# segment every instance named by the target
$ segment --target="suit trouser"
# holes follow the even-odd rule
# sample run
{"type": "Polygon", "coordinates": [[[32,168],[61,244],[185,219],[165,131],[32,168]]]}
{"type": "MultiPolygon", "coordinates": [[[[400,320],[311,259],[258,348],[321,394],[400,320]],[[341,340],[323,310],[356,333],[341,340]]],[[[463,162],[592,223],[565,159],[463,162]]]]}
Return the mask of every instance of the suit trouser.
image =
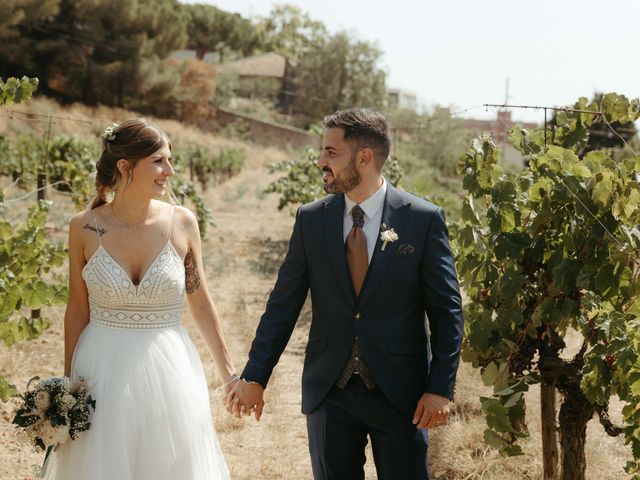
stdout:
{"type": "Polygon", "coordinates": [[[427,430],[419,430],[411,423],[411,419],[397,411],[386,398],[379,388],[368,390],[358,376],[354,374],[343,390],[335,386],[316,409],[307,415],[307,425],[314,480],[364,480],[365,449],[368,435],[371,439],[373,454],[378,480],[424,480],[429,478],[427,464],[427,430]]]}

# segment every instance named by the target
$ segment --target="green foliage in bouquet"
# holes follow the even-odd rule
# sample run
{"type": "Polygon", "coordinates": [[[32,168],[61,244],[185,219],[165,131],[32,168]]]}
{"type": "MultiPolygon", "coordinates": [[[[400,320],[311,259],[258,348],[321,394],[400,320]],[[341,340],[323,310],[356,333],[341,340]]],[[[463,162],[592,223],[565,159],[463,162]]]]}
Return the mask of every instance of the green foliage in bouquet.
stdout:
{"type": "MultiPolygon", "coordinates": [[[[323,188],[321,169],[317,166],[316,162],[320,153],[313,147],[307,146],[304,151],[302,158],[280,162],[270,167],[270,173],[279,172],[286,172],[286,175],[269,184],[264,193],[276,193],[280,195],[278,209],[282,209],[286,206],[309,203],[326,195],[323,188]]],[[[404,173],[397,159],[391,157],[384,163],[383,174],[387,180],[395,186],[399,186],[404,173]]]]}
{"type": "Polygon", "coordinates": [[[624,434],[635,459],[627,464],[626,470],[640,480],[640,337],[638,333],[640,306],[640,156],[632,156],[616,161],[611,150],[595,150],[579,157],[588,139],[588,127],[595,122],[626,124],[640,118],[640,102],[610,93],[590,105],[584,97],[575,104],[576,109],[604,112],[602,116],[568,111],[558,115],[556,125],[545,133],[542,129],[529,131],[515,127],[510,134],[510,142],[529,160],[528,168],[516,175],[504,173],[498,162],[499,152],[488,135],[475,139],[458,164],[467,196],[462,207],[462,221],[452,227],[452,238],[462,286],[468,296],[463,359],[480,368],[484,382],[494,386],[494,397],[480,399],[487,419],[486,441],[508,456],[522,453],[517,441],[526,435],[524,392],[535,382],[553,386],[562,394],[559,422],[563,478],[584,478],[584,428],[595,413],[609,435],[624,434]],[[615,394],[624,402],[624,426],[614,426],[608,416],[608,401],[615,394]],[[581,334],[582,345],[570,360],[561,356],[569,329],[581,334]]]}

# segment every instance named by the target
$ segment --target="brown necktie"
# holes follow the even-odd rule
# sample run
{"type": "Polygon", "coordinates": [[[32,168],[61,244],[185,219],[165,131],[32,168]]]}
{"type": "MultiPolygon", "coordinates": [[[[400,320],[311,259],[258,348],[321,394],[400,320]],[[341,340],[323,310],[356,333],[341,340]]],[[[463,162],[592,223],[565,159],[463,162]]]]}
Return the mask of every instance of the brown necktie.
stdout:
{"type": "Polygon", "coordinates": [[[363,231],[364,219],[364,212],[360,206],[356,204],[350,211],[353,221],[353,226],[348,235],[345,244],[347,261],[356,296],[359,296],[368,268],[368,259],[366,238],[363,231]]]}

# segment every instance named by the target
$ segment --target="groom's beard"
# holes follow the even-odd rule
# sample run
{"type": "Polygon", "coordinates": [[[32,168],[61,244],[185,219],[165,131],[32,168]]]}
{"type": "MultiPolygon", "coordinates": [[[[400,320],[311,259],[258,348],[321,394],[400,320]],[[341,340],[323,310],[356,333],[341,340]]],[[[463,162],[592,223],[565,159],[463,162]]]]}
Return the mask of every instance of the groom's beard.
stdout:
{"type": "Polygon", "coordinates": [[[355,167],[356,158],[357,154],[353,154],[347,167],[337,176],[333,176],[332,180],[323,184],[323,187],[326,193],[346,193],[351,191],[358,186],[361,180],[361,176],[355,167]]]}

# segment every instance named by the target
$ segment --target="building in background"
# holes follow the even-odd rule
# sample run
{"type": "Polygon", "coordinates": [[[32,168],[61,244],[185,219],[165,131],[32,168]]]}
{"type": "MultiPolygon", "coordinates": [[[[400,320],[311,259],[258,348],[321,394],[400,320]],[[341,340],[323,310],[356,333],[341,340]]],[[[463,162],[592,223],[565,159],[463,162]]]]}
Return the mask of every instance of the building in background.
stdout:
{"type": "Polygon", "coordinates": [[[288,78],[292,73],[291,65],[286,56],[273,52],[239,59],[218,65],[218,73],[237,77],[238,83],[235,90],[238,95],[246,97],[259,96],[270,98],[275,98],[283,92],[288,78]]]}
{"type": "Polygon", "coordinates": [[[417,94],[412,91],[401,89],[395,88],[393,89],[389,89],[387,93],[388,97],[388,103],[390,108],[394,108],[410,110],[417,113],[417,94]]]}
{"type": "Polygon", "coordinates": [[[518,125],[523,128],[531,130],[540,127],[540,125],[529,122],[512,121],[511,111],[498,110],[496,118],[492,120],[468,119],[464,120],[463,127],[469,131],[472,136],[476,136],[484,132],[488,132],[502,152],[504,163],[518,169],[524,167],[522,156],[508,141],[509,130],[514,126],[518,125]]]}
{"type": "MultiPolygon", "coordinates": [[[[232,82],[234,95],[245,98],[257,98],[272,101],[282,113],[289,111],[294,99],[293,68],[291,63],[286,56],[273,52],[242,58],[216,65],[217,85],[223,81],[232,82]]],[[[196,59],[196,52],[192,50],[181,50],[173,53],[172,57],[179,59],[196,59]]],[[[207,63],[214,63],[217,58],[216,54],[207,53],[202,60],[207,63]]]]}
{"type": "Polygon", "coordinates": [[[464,119],[464,128],[468,129],[475,135],[485,132],[489,132],[496,144],[502,144],[508,142],[508,133],[510,128],[515,125],[519,125],[527,129],[534,129],[540,126],[530,122],[513,122],[510,111],[499,110],[495,119],[493,120],[464,119]]]}

